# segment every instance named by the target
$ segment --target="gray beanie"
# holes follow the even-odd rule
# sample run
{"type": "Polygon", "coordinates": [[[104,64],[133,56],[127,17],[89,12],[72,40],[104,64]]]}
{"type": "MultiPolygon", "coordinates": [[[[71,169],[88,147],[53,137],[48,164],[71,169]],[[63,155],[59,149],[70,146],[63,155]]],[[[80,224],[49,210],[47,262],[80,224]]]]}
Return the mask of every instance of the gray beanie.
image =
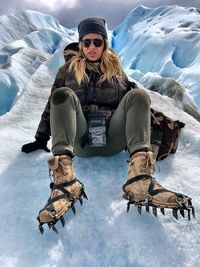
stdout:
{"type": "Polygon", "coordinates": [[[81,40],[83,36],[89,33],[97,33],[102,34],[107,40],[107,34],[105,24],[105,20],[101,18],[91,17],[93,18],[88,18],[81,21],[78,26],[79,40],[81,40]]]}

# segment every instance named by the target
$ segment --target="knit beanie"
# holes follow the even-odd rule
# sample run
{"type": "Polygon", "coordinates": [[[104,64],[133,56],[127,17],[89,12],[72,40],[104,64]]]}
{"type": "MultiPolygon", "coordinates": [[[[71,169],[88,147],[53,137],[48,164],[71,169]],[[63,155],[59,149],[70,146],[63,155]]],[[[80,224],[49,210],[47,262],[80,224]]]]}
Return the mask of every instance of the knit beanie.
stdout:
{"type": "Polygon", "coordinates": [[[105,20],[101,18],[91,17],[93,18],[88,18],[81,21],[78,26],[79,40],[81,40],[83,36],[89,33],[97,33],[102,34],[107,40],[107,34],[105,24],[105,20]]]}

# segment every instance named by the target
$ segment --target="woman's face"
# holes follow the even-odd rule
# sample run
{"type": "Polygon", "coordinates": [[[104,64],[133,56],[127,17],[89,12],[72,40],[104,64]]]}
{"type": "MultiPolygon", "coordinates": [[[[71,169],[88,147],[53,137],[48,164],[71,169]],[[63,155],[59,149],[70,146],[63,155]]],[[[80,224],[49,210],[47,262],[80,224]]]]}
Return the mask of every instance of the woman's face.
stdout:
{"type": "Polygon", "coordinates": [[[84,56],[90,61],[94,62],[99,60],[101,57],[103,52],[104,46],[104,42],[103,37],[101,34],[95,33],[90,33],[85,35],[84,35],[81,41],[82,48],[84,56]]]}

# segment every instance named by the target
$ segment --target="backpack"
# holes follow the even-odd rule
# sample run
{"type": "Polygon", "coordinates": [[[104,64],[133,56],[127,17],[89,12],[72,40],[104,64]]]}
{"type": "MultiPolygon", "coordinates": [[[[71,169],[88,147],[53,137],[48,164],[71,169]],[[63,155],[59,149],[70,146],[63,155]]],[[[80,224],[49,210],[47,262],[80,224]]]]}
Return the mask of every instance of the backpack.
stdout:
{"type": "Polygon", "coordinates": [[[155,110],[151,108],[151,144],[154,152],[157,156],[157,160],[162,160],[166,158],[169,154],[173,154],[176,153],[177,149],[181,130],[185,125],[184,123],[177,120],[175,121],[171,118],[165,115],[161,112],[155,110]]]}

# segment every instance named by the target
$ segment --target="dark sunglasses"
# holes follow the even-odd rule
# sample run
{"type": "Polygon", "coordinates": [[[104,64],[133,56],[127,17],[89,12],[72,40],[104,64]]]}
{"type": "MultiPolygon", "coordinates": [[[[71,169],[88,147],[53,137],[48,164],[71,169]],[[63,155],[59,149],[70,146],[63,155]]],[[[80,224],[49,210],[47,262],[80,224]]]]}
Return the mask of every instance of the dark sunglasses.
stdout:
{"type": "Polygon", "coordinates": [[[83,46],[87,48],[89,48],[91,44],[92,43],[93,43],[95,47],[101,47],[103,45],[104,41],[101,39],[95,38],[97,39],[84,39],[81,41],[83,46]]]}

